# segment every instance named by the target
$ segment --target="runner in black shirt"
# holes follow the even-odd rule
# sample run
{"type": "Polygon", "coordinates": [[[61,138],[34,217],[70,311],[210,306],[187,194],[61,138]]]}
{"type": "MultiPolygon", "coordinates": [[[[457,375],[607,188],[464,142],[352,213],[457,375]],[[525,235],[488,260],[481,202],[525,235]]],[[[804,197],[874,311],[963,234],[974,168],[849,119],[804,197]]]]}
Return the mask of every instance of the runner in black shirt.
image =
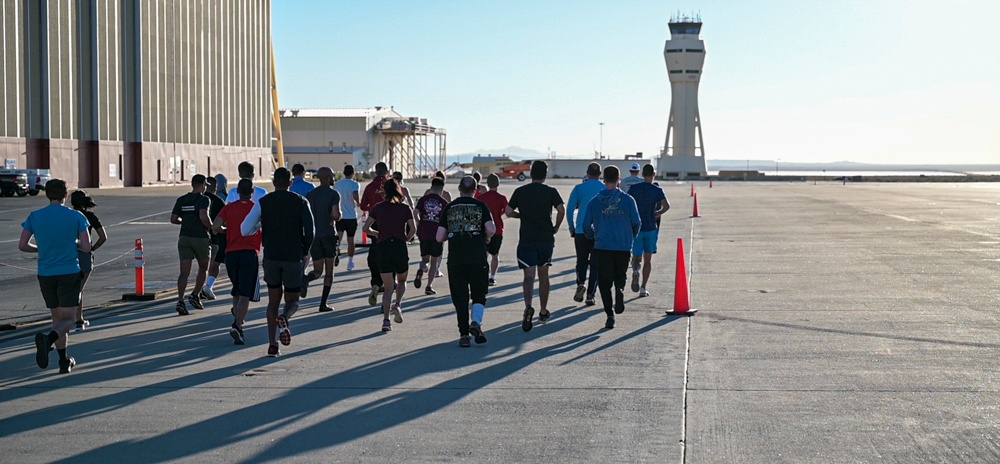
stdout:
{"type": "Polygon", "coordinates": [[[196,283],[192,293],[188,298],[188,302],[197,309],[205,309],[199,297],[205,281],[211,253],[211,221],[209,215],[210,199],[204,195],[206,184],[206,176],[197,173],[191,180],[192,192],[177,199],[171,214],[171,223],[181,225],[178,247],[180,262],[180,272],[177,283],[178,289],[178,299],[175,310],[181,315],[189,314],[184,301],[187,284],[193,260],[197,260],[198,268],[196,283]]]}
{"type": "Polygon", "coordinates": [[[316,172],[321,184],[309,192],[306,197],[309,202],[313,215],[315,224],[315,236],[310,252],[314,267],[303,283],[301,295],[304,299],[309,281],[317,279],[321,275],[325,275],[319,311],[326,312],[334,310],[327,303],[334,277],[334,269],[335,261],[338,251],[338,240],[336,224],[341,218],[341,197],[339,192],[333,188],[334,173],[330,167],[322,167],[316,172]]]}
{"type": "Polygon", "coordinates": [[[76,331],[82,331],[91,324],[83,316],[82,292],[94,268],[94,257],[93,253],[107,241],[107,234],[98,216],[93,212],[93,208],[97,206],[91,197],[83,190],[76,190],[71,196],[71,204],[74,209],[81,212],[89,222],[88,233],[96,231],[98,235],[97,241],[92,241],[91,252],[87,253],[80,251],[78,255],[82,278],[80,286],[81,293],[80,302],[77,307],[76,314],[76,331]]]}
{"type": "Polygon", "coordinates": [[[489,207],[481,201],[474,198],[478,186],[474,178],[466,176],[459,183],[460,197],[447,205],[442,212],[437,233],[437,240],[441,242],[448,241],[449,245],[448,267],[449,285],[452,301],[455,307],[460,335],[459,346],[470,347],[470,333],[478,345],[487,341],[482,329],[488,285],[489,266],[487,260],[487,246],[496,231],[489,207]],[[472,321],[470,325],[469,303],[471,294],[472,304],[472,321]]]}
{"type": "Polygon", "coordinates": [[[532,163],[530,174],[533,182],[515,189],[505,210],[508,217],[521,219],[520,238],[517,248],[518,265],[524,272],[522,289],[526,307],[523,314],[522,330],[531,331],[534,310],[531,306],[536,269],[539,280],[539,297],[541,308],[539,314],[539,321],[545,323],[551,316],[547,308],[550,285],[548,270],[554,250],[555,236],[565,216],[564,202],[556,189],[544,184],[547,174],[547,164],[543,161],[537,160],[532,163]],[[551,212],[553,208],[558,212],[554,225],[552,221],[551,212]]]}

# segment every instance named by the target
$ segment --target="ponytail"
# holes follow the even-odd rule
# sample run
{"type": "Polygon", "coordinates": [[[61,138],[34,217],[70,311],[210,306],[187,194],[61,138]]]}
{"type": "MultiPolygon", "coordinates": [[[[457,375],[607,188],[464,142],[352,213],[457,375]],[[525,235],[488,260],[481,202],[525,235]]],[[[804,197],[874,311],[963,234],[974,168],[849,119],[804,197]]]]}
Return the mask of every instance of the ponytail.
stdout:
{"type": "Polygon", "coordinates": [[[393,179],[389,179],[384,183],[383,188],[385,195],[385,200],[394,203],[404,203],[405,198],[399,190],[399,187],[397,181],[393,179]]]}

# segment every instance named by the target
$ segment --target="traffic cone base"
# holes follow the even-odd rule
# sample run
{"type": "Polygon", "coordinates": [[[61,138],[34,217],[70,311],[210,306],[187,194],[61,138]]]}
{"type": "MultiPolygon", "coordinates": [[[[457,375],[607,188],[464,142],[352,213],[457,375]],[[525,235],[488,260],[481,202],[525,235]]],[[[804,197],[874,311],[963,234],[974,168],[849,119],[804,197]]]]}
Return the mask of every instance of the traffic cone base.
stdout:
{"type": "Polygon", "coordinates": [[[682,238],[678,238],[677,243],[676,277],[675,282],[675,291],[674,306],[672,311],[667,311],[666,315],[685,316],[691,316],[698,311],[690,308],[690,289],[688,283],[684,247],[682,238]]]}

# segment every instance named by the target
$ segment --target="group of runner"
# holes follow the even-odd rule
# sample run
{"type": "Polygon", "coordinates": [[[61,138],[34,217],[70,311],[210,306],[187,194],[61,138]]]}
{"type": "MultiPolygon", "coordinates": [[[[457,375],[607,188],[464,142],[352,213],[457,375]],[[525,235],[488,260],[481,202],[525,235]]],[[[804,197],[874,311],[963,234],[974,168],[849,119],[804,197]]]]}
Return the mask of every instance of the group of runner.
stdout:
{"type": "MultiPolygon", "coordinates": [[[[268,356],[277,356],[291,341],[290,321],[312,281],[324,277],[319,311],[333,311],[328,302],[342,239],[347,238],[348,270],[354,269],[355,234],[358,227],[357,206],[364,212],[363,232],[373,239],[367,254],[371,277],[370,306],[381,305],[383,332],[403,321],[403,298],[409,275],[408,243],[418,239],[421,259],[412,284],[429,296],[437,293],[432,284],[439,275],[445,242],[448,246],[448,289],[455,308],[461,348],[488,341],[483,326],[487,293],[495,283],[504,231],[503,216],[522,221],[516,251],[518,266],[522,271],[523,331],[532,330],[535,313],[533,302],[536,279],[538,287],[538,322],[548,322],[549,278],[556,236],[566,216],[576,252],[576,301],[595,306],[598,291],[607,317],[605,328],[614,328],[616,314],[624,312],[624,294],[630,260],[633,272],[631,289],[644,298],[651,269],[651,256],[655,253],[659,217],[669,209],[669,201],[655,182],[653,166],[633,164],[630,178],[621,179],[618,167],[590,163],[585,181],[573,188],[567,208],[557,190],[546,183],[548,164],[536,160],[530,168],[531,182],[515,189],[509,200],[498,191],[499,178],[492,173],[481,186],[479,175],[463,177],[458,184],[459,198],[451,199],[443,172],[434,174],[430,187],[414,205],[400,174],[391,175],[385,163],[376,163],[373,178],[361,195],[352,165],[343,170],[344,178],[334,184],[334,172],[327,166],[316,171],[319,187],[305,180],[302,165],[274,170],[271,193],[254,184],[254,166],[246,162],[239,164],[239,184],[227,194],[225,177],[192,176],[190,192],[176,200],[170,222],[180,225],[178,246],[179,262],[177,313],[189,315],[188,306],[203,310],[203,299],[216,299],[213,287],[223,262],[232,286],[232,322],[229,332],[235,344],[245,345],[244,326],[250,302],[260,300],[260,269],[267,289],[268,356]],[[191,293],[186,287],[195,261],[198,267],[191,293]]],[[[91,253],[108,239],[93,211],[95,204],[83,191],[74,192],[72,203],[77,212],[64,207],[65,183],[58,181],[45,190],[51,205],[33,213],[24,224],[20,250],[39,253],[39,280],[44,298],[53,315],[52,332],[36,335],[37,363],[44,368],[52,345],[60,352],[60,372],[69,372],[76,361],[65,355],[67,334],[75,325],[81,331],[88,323],[82,317],[80,292],[93,264],[91,253]],[[89,227],[98,231],[98,240],[91,245],[89,227]],[[67,256],[70,247],[79,255],[71,264],[67,256]],[[38,247],[29,243],[33,234],[38,247]],[[62,224],[51,230],[47,224],[62,224]]]]}

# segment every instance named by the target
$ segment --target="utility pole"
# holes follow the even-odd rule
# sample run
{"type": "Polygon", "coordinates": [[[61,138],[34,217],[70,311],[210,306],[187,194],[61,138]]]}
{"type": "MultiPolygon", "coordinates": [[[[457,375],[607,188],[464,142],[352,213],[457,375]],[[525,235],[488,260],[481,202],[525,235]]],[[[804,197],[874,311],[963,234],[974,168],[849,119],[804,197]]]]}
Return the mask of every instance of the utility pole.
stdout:
{"type": "Polygon", "coordinates": [[[600,128],[600,141],[599,158],[603,160],[603,127],[604,123],[600,122],[599,124],[600,128]]]}

